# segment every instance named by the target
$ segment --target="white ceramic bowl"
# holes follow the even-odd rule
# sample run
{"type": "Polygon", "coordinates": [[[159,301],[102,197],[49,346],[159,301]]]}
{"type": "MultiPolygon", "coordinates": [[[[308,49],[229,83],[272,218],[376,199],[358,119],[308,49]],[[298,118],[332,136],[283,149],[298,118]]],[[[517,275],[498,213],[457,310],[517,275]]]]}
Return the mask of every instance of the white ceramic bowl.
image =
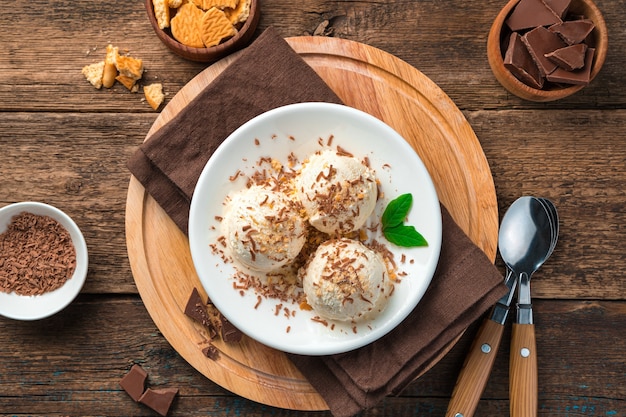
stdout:
{"type": "MultiPolygon", "coordinates": [[[[433,183],[422,161],[410,145],[393,129],[375,117],[350,107],[326,103],[301,103],[274,109],[247,122],[228,137],[214,153],[201,174],[192,198],[189,223],[189,242],[194,265],[203,286],[213,303],[240,330],[257,341],[279,350],[298,354],[321,355],[345,352],[368,344],[390,331],[410,313],[421,299],[431,281],[438,261],[441,243],[441,215],[439,202],[433,183]],[[225,262],[219,254],[212,253],[211,246],[216,244],[221,233],[218,216],[222,215],[224,201],[227,195],[246,186],[246,177],[258,170],[257,162],[263,157],[270,157],[288,166],[294,155],[300,163],[315,152],[327,146],[330,135],[334,136],[330,148],[342,147],[359,159],[367,157],[376,174],[383,194],[366,226],[377,225],[388,202],[404,193],[413,193],[414,203],[407,220],[429,241],[429,247],[403,248],[387,244],[399,264],[404,253],[407,261],[398,268],[407,273],[397,285],[385,309],[373,319],[354,324],[337,322],[332,329],[312,320],[317,313],[300,309],[297,304],[266,298],[257,306],[257,296],[251,289],[242,294],[233,287],[236,269],[231,262],[225,262]],[[288,317],[275,311],[286,307],[297,314],[288,317]]],[[[369,238],[386,243],[378,228],[368,232],[369,238]]]]}
{"type": "Polygon", "coordinates": [[[48,216],[56,220],[69,232],[76,251],[76,267],[73,275],[64,285],[57,289],[40,295],[26,296],[10,293],[0,292],[0,315],[17,320],[36,320],[48,317],[62,310],[74,300],[81,290],[86,278],[88,267],[88,253],[85,240],[77,225],[67,214],[52,206],[38,202],[19,202],[0,208],[0,233],[4,233],[13,217],[23,212],[48,216]]]}

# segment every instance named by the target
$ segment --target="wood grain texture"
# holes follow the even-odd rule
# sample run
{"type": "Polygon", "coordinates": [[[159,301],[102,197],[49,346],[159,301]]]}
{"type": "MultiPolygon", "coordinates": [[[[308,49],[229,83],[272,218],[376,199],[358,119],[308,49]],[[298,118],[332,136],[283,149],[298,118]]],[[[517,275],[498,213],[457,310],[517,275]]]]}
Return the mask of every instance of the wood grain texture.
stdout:
{"type": "Polygon", "coordinates": [[[461,369],[446,413],[446,417],[457,417],[459,413],[465,417],[472,417],[476,409],[492,370],[497,355],[504,330],[504,326],[490,319],[486,319],[481,326],[476,334],[474,341],[468,352],[466,360],[461,369]]]}
{"type": "MultiPolygon", "coordinates": [[[[163,81],[167,101],[207,66],[181,60],[158,41],[147,20],[142,2],[118,2],[17,0],[6,5],[0,32],[0,205],[31,199],[51,203],[70,213],[87,238],[91,261],[84,293],[65,311],[41,322],[23,323],[0,318],[0,415],[90,416],[156,415],[132,401],[119,389],[118,380],[136,361],[148,369],[153,387],[177,386],[182,390],[172,409],[171,416],[331,416],[328,412],[298,412],[261,405],[223,390],[187,364],[159,332],[137,293],[125,248],[124,219],[129,174],[124,165],[133,150],[141,143],[157,116],[139,94],[132,94],[119,84],[110,90],[95,90],[79,72],[83,66],[101,59],[109,42],[144,60],[146,82],[163,81]]],[[[596,0],[609,29],[609,49],[603,70],[588,88],[560,102],[530,103],[513,96],[498,84],[488,65],[486,47],[489,26],[506,0],[465,1],[453,0],[394,1],[262,0],[260,25],[257,34],[272,25],[286,38],[312,33],[324,23],[327,35],[371,45],[402,59],[434,81],[459,107],[480,141],[494,177],[500,214],[521,194],[549,196],[557,205],[561,218],[561,235],[554,254],[532,279],[537,344],[540,417],[620,416],[626,414],[626,344],[626,264],[623,252],[626,235],[626,142],[623,137],[626,118],[624,0],[596,0]]],[[[478,326],[473,326],[438,364],[396,397],[388,398],[363,416],[397,415],[444,416],[457,377],[478,326]]],[[[508,370],[511,329],[508,325],[491,375],[475,416],[509,415],[508,370]]]]}
{"type": "Polygon", "coordinates": [[[533,324],[522,324],[514,323],[512,330],[509,373],[510,373],[509,391],[510,405],[510,413],[511,417],[532,417],[537,416],[538,410],[538,388],[537,355],[535,329],[533,324]]]}
{"type": "MultiPolygon", "coordinates": [[[[134,403],[119,387],[118,382],[134,362],[140,364],[149,374],[148,385],[156,388],[177,387],[182,391],[173,406],[171,416],[241,415],[264,416],[330,416],[329,412],[305,412],[284,410],[262,405],[239,397],[219,387],[190,366],[162,336],[140,300],[133,296],[101,296],[81,295],[74,303],[54,317],[38,322],[16,322],[0,317],[0,333],[3,343],[0,355],[3,371],[0,375],[0,415],[110,415],[155,415],[148,410],[134,403]]],[[[535,305],[536,317],[548,318],[536,323],[540,390],[539,408],[557,416],[567,416],[566,408],[594,407],[594,414],[581,412],[577,415],[609,415],[623,411],[626,386],[622,354],[626,348],[626,342],[620,335],[626,333],[626,306],[620,302],[539,301],[535,305]],[[587,349],[581,348],[596,337],[599,331],[606,340],[587,349]]],[[[397,398],[391,396],[364,416],[397,415],[444,416],[456,377],[476,330],[475,326],[468,331],[446,357],[422,377],[413,383],[397,398]]],[[[508,324],[485,394],[477,407],[476,416],[508,415],[508,368],[511,328],[508,324]]]]}

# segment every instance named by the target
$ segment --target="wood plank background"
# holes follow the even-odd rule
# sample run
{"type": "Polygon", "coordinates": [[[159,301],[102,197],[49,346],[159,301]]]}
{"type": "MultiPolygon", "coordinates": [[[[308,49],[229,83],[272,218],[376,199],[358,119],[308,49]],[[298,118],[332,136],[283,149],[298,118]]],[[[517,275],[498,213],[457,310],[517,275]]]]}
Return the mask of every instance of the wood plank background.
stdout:
{"type": "MultiPolygon", "coordinates": [[[[142,1],[124,2],[16,0],[5,6],[0,32],[0,205],[33,199],[55,205],[71,215],[84,232],[90,252],[90,265],[86,285],[78,300],[60,314],[40,322],[24,323],[0,318],[0,415],[156,415],[145,407],[134,404],[116,384],[134,362],[148,369],[151,385],[181,389],[170,415],[323,416],[331,413],[279,410],[237,397],[204,378],[179,357],[155,327],[137,294],[125,250],[124,213],[129,176],[125,161],[142,141],[157,115],[139,94],[132,94],[119,84],[110,90],[95,90],[79,72],[84,65],[101,60],[108,42],[144,60],[146,81],[162,81],[168,99],[207,65],[188,62],[170,53],[153,34],[142,1]]],[[[519,195],[532,194],[552,198],[561,215],[561,235],[554,255],[532,280],[539,355],[540,416],[626,416],[626,178],[626,31],[622,28],[626,1],[597,0],[609,28],[609,51],[604,68],[591,86],[567,99],[551,103],[529,103],[507,93],[494,78],[486,59],[486,39],[491,22],[506,0],[463,1],[457,0],[393,1],[261,0],[262,16],[257,34],[271,25],[286,37],[313,33],[326,20],[333,36],[365,43],[395,55],[422,71],[448,94],[465,115],[479,138],[491,167],[502,213],[519,195]]],[[[450,354],[397,398],[389,398],[364,416],[393,415],[442,416],[475,330],[472,326],[450,354]]],[[[476,416],[508,415],[508,341],[510,334],[508,327],[495,367],[476,416]]]]}

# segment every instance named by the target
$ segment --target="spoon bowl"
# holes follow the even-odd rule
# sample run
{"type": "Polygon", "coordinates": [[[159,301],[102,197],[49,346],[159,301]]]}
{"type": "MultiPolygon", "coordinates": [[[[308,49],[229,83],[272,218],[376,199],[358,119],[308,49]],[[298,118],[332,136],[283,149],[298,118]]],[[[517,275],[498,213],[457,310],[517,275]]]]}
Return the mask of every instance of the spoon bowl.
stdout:
{"type": "Polygon", "coordinates": [[[523,273],[531,276],[545,261],[550,256],[553,237],[552,224],[549,212],[539,199],[528,196],[520,198],[513,203],[507,211],[502,221],[498,242],[501,257],[507,266],[518,276],[523,273]]]}

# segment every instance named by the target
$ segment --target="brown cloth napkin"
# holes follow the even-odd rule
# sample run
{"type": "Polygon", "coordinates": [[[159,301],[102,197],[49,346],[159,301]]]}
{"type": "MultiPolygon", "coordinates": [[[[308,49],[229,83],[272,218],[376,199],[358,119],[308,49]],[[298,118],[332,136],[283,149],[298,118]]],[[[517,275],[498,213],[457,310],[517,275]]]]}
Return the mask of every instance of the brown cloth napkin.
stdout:
{"type": "Polygon", "coordinates": [[[327,402],[333,414],[338,417],[351,416],[364,409],[373,407],[387,395],[397,395],[458,336],[474,321],[478,318],[506,292],[502,276],[486,256],[467,236],[453,220],[446,208],[442,205],[442,222],[443,230],[441,254],[435,274],[426,293],[411,314],[396,328],[379,340],[352,352],[322,357],[311,357],[292,355],[291,359],[327,402]]]}
{"type": "Polygon", "coordinates": [[[132,156],[128,164],[129,169],[184,233],[188,232],[188,217],[192,194],[200,174],[209,158],[221,142],[240,126],[254,117],[274,108],[301,102],[326,102],[341,103],[341,101],[316,73],[278,34],[274,29],[270,28],[265,31],[226,69],[176,116],[144,142],[132,156]]]}
{"type": "MultiPolygon", "coordinates": [[[[387,336],[363,348],[339,355],[321,357],[289,356],[296,365],[325,399],[335,416],[349,416],[374,405],[386,395],[398,393],[423,370],[426,365],[506,291],[500,274],[480,249],[473,244],[451,218],[447,210],[442,205],[443,225],[443,246],[438,268],[427,293],[409,317],[387,336]]],[[[129,169],[181,229],[186,233],[191,197],[198,178],[205,164],[218,145],[235,129],[253,117],[273,108],[298,102],[317,101],[340,103],[339,99],[323,81],[289,46],[273,29],[268,29],[189,104],[186,108],[143,143],[128,162],[129,169]]]]}

